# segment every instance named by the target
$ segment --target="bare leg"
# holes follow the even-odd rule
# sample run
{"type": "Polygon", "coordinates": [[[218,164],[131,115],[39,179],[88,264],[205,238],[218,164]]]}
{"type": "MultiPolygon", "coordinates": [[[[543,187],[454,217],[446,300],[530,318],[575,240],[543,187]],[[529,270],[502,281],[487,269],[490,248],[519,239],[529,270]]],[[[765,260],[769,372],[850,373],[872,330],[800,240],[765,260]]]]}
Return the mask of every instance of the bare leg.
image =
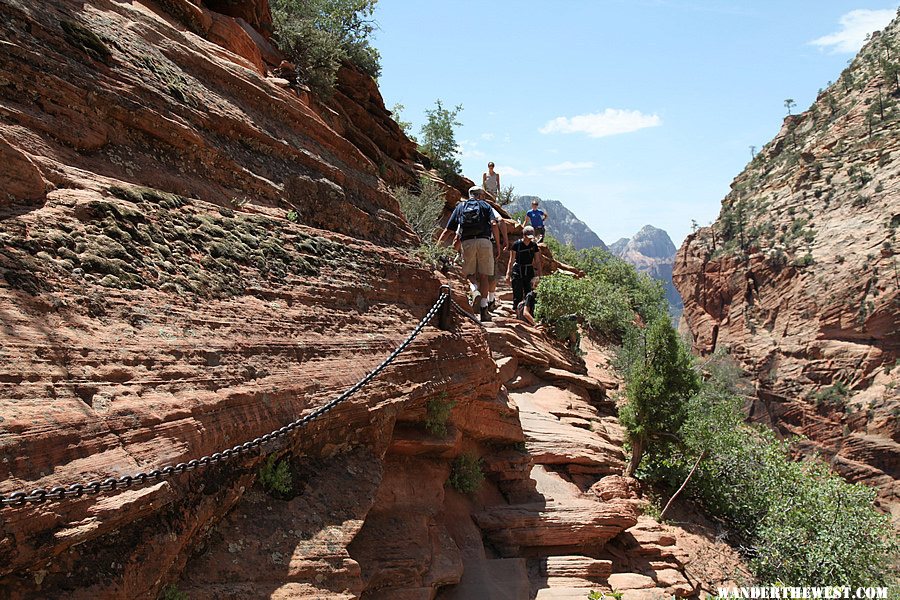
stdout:
{"type": "Polygon", "coordinates": [[[479,290],[482,296],[485,300],[490,289],[489,284],[489,278],[487,274],[478,273],[479,286],[479,290]]]}

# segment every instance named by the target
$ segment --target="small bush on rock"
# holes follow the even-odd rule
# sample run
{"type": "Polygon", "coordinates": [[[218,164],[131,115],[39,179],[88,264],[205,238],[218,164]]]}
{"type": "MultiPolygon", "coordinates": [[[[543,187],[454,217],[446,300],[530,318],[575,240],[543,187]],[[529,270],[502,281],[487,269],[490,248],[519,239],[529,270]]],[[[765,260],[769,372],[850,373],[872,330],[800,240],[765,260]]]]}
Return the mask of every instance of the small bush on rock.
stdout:
{"type": "Polygon", "coordinates": [[[446,392],[442,392],[438,397],[430,399],[427,405],[427,411],[425,427],[428,432],[437,436],[444,436],[447,432],[446,424],[449,418],[452,409],[455,405],[454,401],[448,400],[446,392]]]}
{"type": "Polygon", "coordinates": [[[438,245],[434,240],[434,231],[445,205],[444,192],[436,182],[428,178],[423,177],[420,181],[418,190],[402,188],[393,188],[392,193],[399,203],[401,210],[415,233],[420,237],[421,244],[411,253],[428,265],[438,268],[445,264],[449,265],[455,255],[453,248],[438,245]]]}
{"type": "Polygon", "coordinates": [[[448,480],[452,488],[461,493],[466,494],[474,494],[480,487],[483,482],[484,478],[481,459],[473,454],[469,453],[465,453],[457,457],[452,464],[450,476],[448,480]]]}
{"type": "Polygon", "coordinates": [[[293,490],[292,480],[288,460],[277,461],[276,455],[270,455],[266,462],[260,468],[258,474],[258,479],[266,492],[277,497],[282,497],[290,495],[293,490]]]}
{"type": "Polygon", "coordinates": [[[179,590],[174,584],[170,584],[163,589],[159,596],[158,595],[159,600],[190,600],[187,594],[179,590]]]}

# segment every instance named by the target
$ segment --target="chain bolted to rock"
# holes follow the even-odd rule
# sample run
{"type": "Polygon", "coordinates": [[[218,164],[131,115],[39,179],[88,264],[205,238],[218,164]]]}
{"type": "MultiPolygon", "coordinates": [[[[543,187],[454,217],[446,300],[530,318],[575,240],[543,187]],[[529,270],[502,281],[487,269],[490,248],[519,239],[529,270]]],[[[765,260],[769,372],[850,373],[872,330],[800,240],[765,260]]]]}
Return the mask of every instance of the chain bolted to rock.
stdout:
{"type": "Polygon", "coordinates": [[[103,493],[158,482],[182,473],[203,468],[250,452],[307,425],[353,395],[383,371],[418,335],[448,301],[462,314],[480,325],[472,315],[465,311],[451,298],[449,285],[442,285],[438,299],[405,340],[376,367],[359,381],[336,398],[314,410],[309,414],[273,431],[216,453],[173,465],[164,466],[147,472],[108,478],[102,481],[92,481],[85,484],[79,483],[47,489],[36,489],[29,492],[19,491],[6,495],[0,495],[0,508],[24,506],[29,503],[40,504],[50,500],[62,500],[103,493]]]}

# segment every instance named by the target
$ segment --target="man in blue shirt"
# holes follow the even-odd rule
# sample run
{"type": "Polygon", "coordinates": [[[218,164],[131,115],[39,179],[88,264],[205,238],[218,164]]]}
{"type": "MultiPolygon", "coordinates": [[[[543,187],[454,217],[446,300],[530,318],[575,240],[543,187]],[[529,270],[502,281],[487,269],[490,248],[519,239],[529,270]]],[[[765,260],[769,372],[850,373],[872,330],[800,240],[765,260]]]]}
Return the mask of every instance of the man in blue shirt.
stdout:
{"type": "Polygon", "coordinates": [[[474,294],[473,311],[479,311],[482,322],[490,319],[488,312],[489,274],[494,273],[494,258],[500,254],[500,236],[497,221],[494,217],[492,207],[478,196],[484,191],[478,186],[473,186],[469,191],[469,198],[455,207],[445,228],[437,241],[440,245],[449,233],[455,236],[458,228],[460,233],[463,255],[463,272],[474,285],[477,277],[477,288],[473,285],[474,294]]]}
{"type": "Polygon", "coordinates": [[[532,200],[532,209],[526,213],[526,217],[522,223],[523,227],[529,224],[534,228],[537,242],[542,242],[545,234],[545,227],[544,223],[548,217],[547,213],[538,207],[539,205],[539,200],[532,200]]]}

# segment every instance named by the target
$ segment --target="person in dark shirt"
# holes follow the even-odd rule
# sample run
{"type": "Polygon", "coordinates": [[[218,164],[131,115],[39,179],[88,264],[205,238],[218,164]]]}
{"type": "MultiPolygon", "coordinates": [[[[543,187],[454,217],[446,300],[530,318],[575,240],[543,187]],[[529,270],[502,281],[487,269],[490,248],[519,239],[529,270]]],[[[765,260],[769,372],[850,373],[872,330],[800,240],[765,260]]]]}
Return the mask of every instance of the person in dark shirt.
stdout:
{"type": "Polygon", "coordinates": [[[527,225],[523,230],[523,238],[513,243],[510,249],[510,257],[506,277],[510,280],[513,290],[513,306],[517,307],[528,292],[533,291],[531,286],[534,276],[541,276],[541,260],[539,247],[534,240],[534,228],[527,225]]]}
{"type": "Polygon", "coordinates": [[[525,296],[524,300],[519,303],[516,307],[516,311],[517,319],[525,322],[531,325],[535,325],[534,314],[536,306],[536,291],[530,291],[525,296]]]}
{"type": "Polygon", "coordinates": [[[473,303],[473,311],[479,311],[482,321],[491,319],[487,313],[489,284],[489,274],[494,273],[494,257],[499,256],[501,236],[491,206],[479,197],[483,191],[478,185],[469,189],[469,200],[457,204],[444,230],[437,241],[440,245],[448,235],[456,236],[458,229],[461,239],[463,258],[463,273],[474,283],[477,275],[477,286],[473,303]]]}

